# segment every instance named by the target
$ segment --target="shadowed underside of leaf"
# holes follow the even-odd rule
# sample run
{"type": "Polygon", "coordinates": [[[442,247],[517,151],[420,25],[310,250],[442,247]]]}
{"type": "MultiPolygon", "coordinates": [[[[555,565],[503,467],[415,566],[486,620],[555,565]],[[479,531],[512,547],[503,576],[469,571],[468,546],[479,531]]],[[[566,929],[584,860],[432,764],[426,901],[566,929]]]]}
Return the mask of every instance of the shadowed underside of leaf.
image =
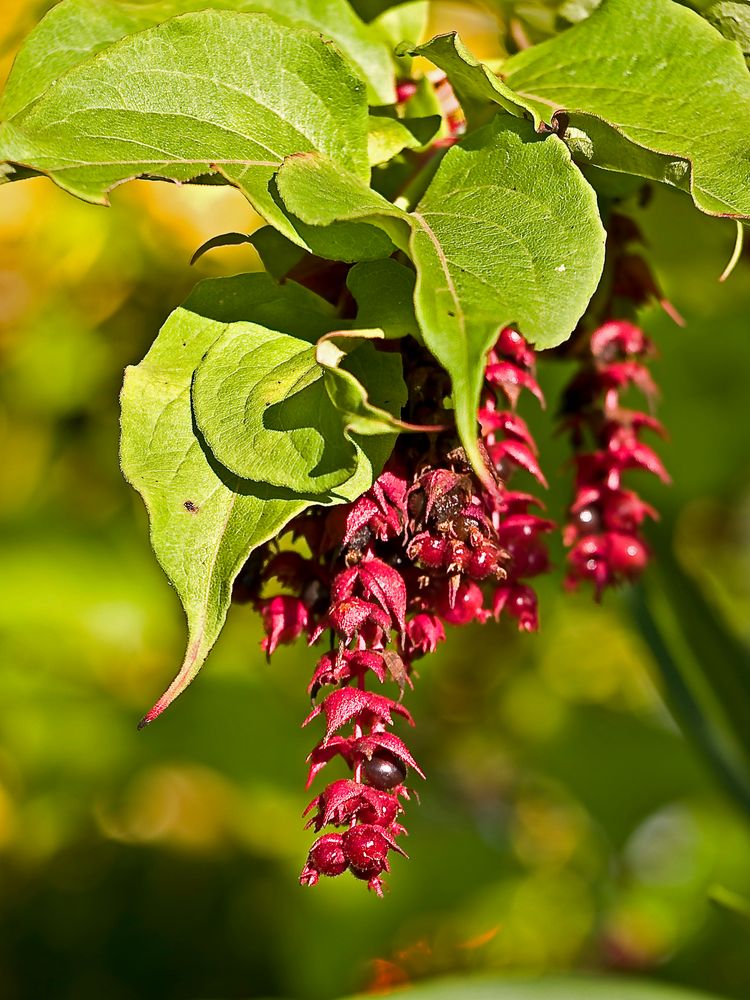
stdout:
{"type": "Polygon", "coordinates": [[[726,40],[696,13],[670,0],[604,0],[591,17],[557,37],[513,56],[503,67],[504,82],[548,119],[552,111],[565,109],[569,125],[586,134],[596,128],[592,115],[613,127],[592,133],[588,160],[617,170],[623,142],[649,153],[643,175],[652,177],[654,153],[666,159],[660,179],[685,187],[683,163],[690,165],[690,189],[696,205],[709,214],[750,217],[750,77],[737,44],[726,40]]]}
{"type": "Polygon", "coordinates": [[[109,189],[126,180],[145,175],[185,181],[216,170],[244,192],[256,209],[290,238],[304,243],[269,191],[269,181],[286,155],[316,149],[365,181],[369,178],[367,147],[368,120],[365,89],[336,50],[311,30],[281,25],[265,15],[210,11],[185,15],[126,38],[73,69],[51,85],[37,101],[0,125],[0,158],[44,172],[65,189],[85,199],[104,203],[109,189]]]}

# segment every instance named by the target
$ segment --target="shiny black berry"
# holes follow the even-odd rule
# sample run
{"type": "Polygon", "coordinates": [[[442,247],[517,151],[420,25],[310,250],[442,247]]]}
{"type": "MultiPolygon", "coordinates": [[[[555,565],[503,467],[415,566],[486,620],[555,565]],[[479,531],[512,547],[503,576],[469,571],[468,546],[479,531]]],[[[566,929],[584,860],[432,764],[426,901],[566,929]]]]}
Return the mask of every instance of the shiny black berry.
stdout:
{"type": "Polygon", "coordinates": [[[365,760],[363,767],[363,772],[365,779],[369,785],[380,790],[389,790],[403,783],[406,777],[406,766],[393,756],[382,753],[377,753],[369,760],[365,760]]]}
{"type": "Polygon", "coordinates": [[[598,509],[594,506],[585,506],[576,513],[575,518],[579,531],[580,535],[598,534],[602,528],[602,520],[598,509]]]}

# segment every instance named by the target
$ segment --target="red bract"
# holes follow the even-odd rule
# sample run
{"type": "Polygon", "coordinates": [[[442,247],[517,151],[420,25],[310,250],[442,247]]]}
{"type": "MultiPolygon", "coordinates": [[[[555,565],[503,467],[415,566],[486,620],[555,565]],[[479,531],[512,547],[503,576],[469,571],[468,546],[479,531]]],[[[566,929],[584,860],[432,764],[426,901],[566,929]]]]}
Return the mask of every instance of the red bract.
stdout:
{"type": "Polygon", "coordinates": [[[355,589],[361,589],[364,596],[375,600],[390,617],[391,621],[403,631],[405,627],[406,589],[404,581],[397,570],[376,558],[369,558],[341,573],[335,578],[331,593],[333,602],[339,602],[351,597],[355,589]]]}
{"type": "Polygon", "coordinates": [[[493,599],[493,614],[497,620],[503,610],[518,621],[519,631],[537,631],[539,626],[537,600],[535,592],[529,586],[517,584],[507,584],[496,589],[493,599]]]}
{"type": "Polygon", "coordinates": [[[333,606],[329,612],[328,619],[332,628],[341,635],[347,643],[351,642],[367,623],[371,623],[384,630],[390,629],[391,618],[382,608],[375,604],[357,597],[353,597],[347,600],[342,600],[333,606]]]}
{"type": "Polygon", "coordinates": [[[259,607],[267,634],[267,638],[263,640],[262,647],[270,657],[279,644],[291,643],[305,630],[309,621],[308,609],[300,599],[281,595],[259,603],[259,607]]]}
{"type": "Polygon", "coordinates": [[[652,344],[640,328],[625,320],[615,320],[604,323],[591,335],[590,344],[590,349],[592,356],[606,363],[613,361],[619,357],[646,355],[652,351],[652,344]]]}
{"type": "Polygon", "coordinates": [[[354,719],[363,716],[372,716],[380,725],[393,725],[392,712],[400,714],[413,726],[413,721],[407,710],[401,705],[383,696],[356,688],[347,687],[336,690],[326,697],[321,704],[315,707],[302,724],[306,725],[323,711],[327,724],[325,740],[330,739],[334,732],[354,719]]]}
{"type": "Polygon", "coordinates": [[[398,798],[356,781],[343,779],[332,783],[308,805],[303,816],[316,809],[316,814],[307,822],[307,827],[313,826],[317,832],[326,825],[344,826],[359,818],[364,822],[388,826],[394,823],[397,815],[402,809],[398,798]]]}
{"type": "Polygon", "coordinates": [[[438,616],[425,613],[417,613],[407,624],[405,641],[407,652],[412,655],[431,653],[436,650],[438,643],[445,640],[445,632],[438,616]]]}
{"type": "Polygon", "coordinates": [[[535,379],[517,365],[506,361],[488,365],[485,377],[490,385],[501,388],[512,405],[515,406],[522,388],[527,388],[543,403],[543,395],[539,386],[535,379]]]}

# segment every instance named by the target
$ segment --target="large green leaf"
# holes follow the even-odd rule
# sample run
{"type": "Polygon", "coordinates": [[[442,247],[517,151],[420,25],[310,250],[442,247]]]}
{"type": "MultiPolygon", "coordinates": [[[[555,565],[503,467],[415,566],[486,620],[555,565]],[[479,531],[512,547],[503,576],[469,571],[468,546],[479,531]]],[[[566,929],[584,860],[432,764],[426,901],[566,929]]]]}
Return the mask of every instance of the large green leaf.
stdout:
{"type": "MultiPolygon", "coordinates": [[[[686,169],[690,171],[689,186],[696,205],[706,213],[750,218],[750,77],[737,44],[726,40],[696,13],[670,0],[604,0],[591,17],[553,39],[516,54],[503,67],[504,80],[521,98],[547,117],[558,108],[566,111],[557,123],[575,129],[580,149],[586,145],[581,135],[590,137],[587,160],[616,170],[626,144],[647,152],[643,174],[653,177],[655,153],[665,159],[660,178],[684,187],[686,169]]],[[[628,171],[638,167],[631,149],[628,171]]]]}
{"type": "Polygon", "coordinates": [[[476,418],[485,356],[502,326],[514,324],[538,347],[556,346],[570,335],[596,287],[602,270],[605,234],[599,218],[594,193],[574,165],[564,144],[555,136],[539,137],[531,124],[503,115],[449,150],[415,212],[404,213],[352,177],[340,175],[332,165],[313,155],[288,159],[278,174],[278,189],[290,210],[320,226],[339,218],[380,218],[395,241],[407,245],[393,227],[410,228],[408,251],[416,267],[415,309],[425,343],[451,375],[456,418],[462,440],[478,468],[482,467],[476,448],[476,418]]]}
{"type": "Polygon", "coordinates": [[[603,268],[605,233],[598,214],[595,194],[571,161],[567,149],[554,135],[541,141],[528,123],[503,115],[449,151],[412,216],[415,222],[410,250],[418,272],[415,305],[425,342],[451,376],[457,425],[465,447],[475,454],[477,413],[486,353],[496,340],[500,328],[513,324],[538,348],[555,346],[569,337],[595,290],[603,268]]]}
{"type": "Polygon", "coordinates": [[[187,618],[189,637],[185,658],[177,677],[143,721],[153,721],[194,678],[221,631],[230,602],[232,583],[251,550],[278,533],[289,520],[312,502],[331,504],[353,499],[366,490],[382,467],[393,444],[393,437],[374,439],[375,445],[359,455],[357,474],[333,494],[303,498],[286,490],[238,477],[217,463],[194,426],[190,394],[194,374],[204,355],[232,324],[245,318],[308,340],[335,329],[336,321],[325,303],[293,283],[278,287],[264,274],[202,282],[181,309],[171,315],[142,363],[127,369],[122,396],[122,467],[126,477],[142,496],[150,517],[152,547],[181,601],[187,618]]]}
{"type": "Polygon", "coordinates": [[[388,49],[379,32],[361,22],[346,0],[164,0],[149,3],[117,2],[113,0],[63,0],[46,15],[24,43],[11,72],[0,105],[0,117],[5,118],[15,115],[43,94],[50,85],[66,72],[122,38],[181,14],[205,10],[225,10],[245,13],[266,12],[282,23],[302,25],[313,29],[334,40],[368,86],[372,104],[391,104],[394,100],[393,69],[388,49]]]}
{"type": "Polygon", "coordinates": [[[194,414],[199,428],[217,460],[236,474],[286,488],[300,494],[324,494],[336,489],[352,477],[372,434],[387,434],[393,444],[394,418],[398,418],[406,397],[399,354],[377,354],[371,344],[345,336],[344,340],[366,354],[366,365],[360,364],[368,390],[340,366],[346,355],[330,338],[317,347],[306,340],[247,323],[230,324],[206,354],[195,374],[192,393],[194,414]],[[376,427],[361,418],[375,415],[366,411],[370,386],[388,410],[376,427]],[[357,447],[352,432],[368,435],[357,447]]]}
{"type": "Polygon", "coordinates": [[[316,149],[363,180],[368,180],[367,136],[368,122],[365,89],[336,50],[312,30],[281,25],[265,15],[210,11],[183,15],[118,42],[69,71],[49,87],[38,100],[0,125],[0,158],[44,172],[67,190],[91,201],[104,202],[111,187],[135,176],[150,175],[185,181],[213,170],[222,174],[245,193],[257,210],[291,239],[304,242],[278,204],[268,183],[286,155],[316,149]]]}
{"type": "Polygon", "coordinates": [[[713,1000],[708,994],[662,983],[626,978],[568,977],[527,980],[519,979],[473,976],[427,982],[398,990],[397,996],[417,1000],[713,1000]]]}

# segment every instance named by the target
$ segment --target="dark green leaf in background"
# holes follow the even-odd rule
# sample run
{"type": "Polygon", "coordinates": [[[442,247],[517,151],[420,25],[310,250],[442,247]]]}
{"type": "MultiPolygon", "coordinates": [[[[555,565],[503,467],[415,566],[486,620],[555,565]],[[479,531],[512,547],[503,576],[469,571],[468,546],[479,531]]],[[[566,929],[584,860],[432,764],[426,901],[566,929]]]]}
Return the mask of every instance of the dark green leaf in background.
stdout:
{"type": "Polygon", "coordinates": [[[719,0],[702,12],[704,17],[726,38],[735,42],[739,45],[746,58],[750,55],[750,3],[746,0],[719,0]]]}
{"type": "Polygon", "coordinates": [[[389,258],[382,260],[354,264],[347,276],[347,285],[358,305],[356,324],[361,329],[380,327],[388,338],[396,338],[410,335],[419,340],[420,335],[414,309],[414,291],[416,276],[412,269],[389,258]]]}

